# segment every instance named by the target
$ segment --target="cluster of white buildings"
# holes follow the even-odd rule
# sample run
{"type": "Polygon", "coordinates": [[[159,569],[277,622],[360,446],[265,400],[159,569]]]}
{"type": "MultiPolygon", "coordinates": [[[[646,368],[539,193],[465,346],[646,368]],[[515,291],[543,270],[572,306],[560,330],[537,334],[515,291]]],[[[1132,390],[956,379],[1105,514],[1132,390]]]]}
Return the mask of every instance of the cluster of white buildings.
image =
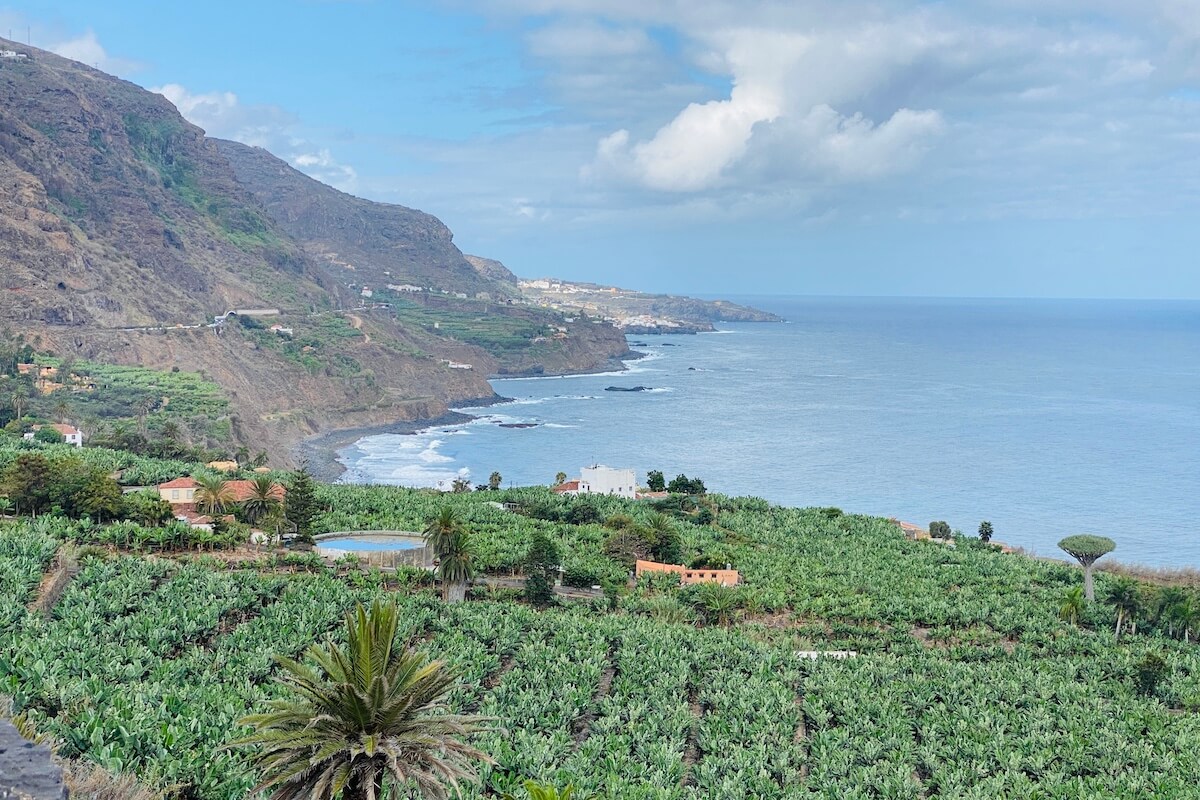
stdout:
{"type": "Polygon", "coordinates": [[[27,54],[11,50],[0,50],[0,60],[7,60],[18,61],[25,60],[28,58],[27,54]]]}

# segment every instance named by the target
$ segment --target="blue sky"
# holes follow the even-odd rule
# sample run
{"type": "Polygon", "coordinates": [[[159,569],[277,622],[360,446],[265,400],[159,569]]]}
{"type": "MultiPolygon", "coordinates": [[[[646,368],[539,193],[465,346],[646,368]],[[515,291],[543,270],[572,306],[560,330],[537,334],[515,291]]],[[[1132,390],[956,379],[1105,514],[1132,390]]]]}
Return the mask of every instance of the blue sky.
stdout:
{"type": "Polygon", "coordinates": [[[595,280],[651,290],[709,293],[1199,298],[1200,280],[1200,2],[1182,0],[978,0],[974,2],[670,0],[449,0],[417,4],[379,0],[211,1],[201,6],[144,0],[0,2],[0,33],[60,52],[163,93],[208,133],[266,147],[313,176],[361,196],[421,208],[445,220],[464,251],[501,259],[519,274],[595,280]]]}

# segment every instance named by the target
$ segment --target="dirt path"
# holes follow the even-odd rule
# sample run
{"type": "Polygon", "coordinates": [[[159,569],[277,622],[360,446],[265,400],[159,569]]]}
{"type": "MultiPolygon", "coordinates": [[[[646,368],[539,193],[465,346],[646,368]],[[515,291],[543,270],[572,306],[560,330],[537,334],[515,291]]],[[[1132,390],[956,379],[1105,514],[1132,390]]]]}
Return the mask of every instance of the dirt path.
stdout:
{"type": "MultiPolygon", "coordinates": [[[[353,328],[361,332],[363,324],[361,317],[352,313],[347,315],[353,328]]],[[[364,337],[363,344],[369,344],[371,341],[371,337],[369,333],[362,332],[364,337]]]]}

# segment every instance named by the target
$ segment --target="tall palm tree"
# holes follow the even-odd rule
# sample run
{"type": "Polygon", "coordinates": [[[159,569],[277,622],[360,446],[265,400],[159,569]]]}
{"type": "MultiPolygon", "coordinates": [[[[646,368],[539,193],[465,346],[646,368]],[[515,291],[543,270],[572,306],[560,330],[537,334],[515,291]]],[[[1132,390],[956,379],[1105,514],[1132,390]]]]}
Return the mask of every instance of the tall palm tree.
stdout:
{"type": "Polygon", "coordinates": [[[1108,593],[1108,601],[1113,604],[1117,612],[1117,616],[1114,633],[1118,638],[1127,623],[1132,623],[1132,632],[1136,635],[1136,618],[1142,607],[1142,601],[1138,581],[1128,577],[1118,577],[1110,587],[1108,593]]]}
{"type": "Polygon", "coordinates": [[[1085,602],[1085,594],[1082,586],[1075,586],[1067,591],[1063,598],[1059,613],[1060,618],[1077,625],[1083,611],[1085,602]]]}
{"type": "Polygon", "coordinates": [[[443,598],[449,603],[460,602],[465,599],[466,586],[474,576],[472,557],[469,547],[469,538],[451,506],[444,505],[436,516],[428,522],[424,531],[424,539],[437,562],[437,576],[443,583],[443,598]]]}
{"type": "Polygon", "coordinates": [[[484,730],[490,718],[451,714],[445,698],[459,676],[442,661],[429,661],[423,653],[395,642],[399,612],[395,604],[382,605],[376,600],[369,612],[361,605],[346,616],[346,642],[343,647],[330,638],[323,646],[312,646],[307,652],[309,665],[280,657],[281,681],[291,696],[269,702],[269,712],[246,717],[240,723],[254,727],[254,732],[230,746],[259,746],[254,757],[265,778],[254,791],[270,789],[269,800],[383,800],[389,787],[412,781],[422,797],[445,800],[452,790],[461,796],[459,781],[477,779],[471,769],[472,760],[492,761],[486,754],[461,739],[484,730]]]}
{"type": "Polygon", "coordinates": [[[282,506],[283,488],[279,483],[267,476],[261,475],[252,479],[250,495],[242,502],[242,510],[246,518],[251,524],[255,524],[264,517],[282,506]]]}
{"type": "Polygon", "coordinates": [[[1200,608],[1192,596],[1188,595],[1172,606],[1168,613],[1173,627],[1176,632],[1182,635],[1183,640],[1186,644],[1200,621],[1200,608]]]}
{"type": "Polygon", "coordinates": [[[202,475],[195,478],[199,485],[194,494],[198,511],[215,517],[224,514],[233,502],[233,494],[228,481],[217,475],[202,475]]]}
{"type": "Polygon", "coordinates": [[[464,601],[467,586],[475,575],[469,538],[466,532],[460,529],[454,532],[445,543],[445,548],[439,556],[437,575],[443,582],[443,596],[447,603],[455,603],[464,601]]]}
{"type": "Polygon", "coordinates": [[[1185,591],[1176,587],[1167,587],[1160,590],[1157,600],[1157,610],[1158,624],[1166,624],[1168,636],[1174,636],[1174,622],[1172,612],[1175,606],[1183,602],[1186,597],[1185,591]]]}

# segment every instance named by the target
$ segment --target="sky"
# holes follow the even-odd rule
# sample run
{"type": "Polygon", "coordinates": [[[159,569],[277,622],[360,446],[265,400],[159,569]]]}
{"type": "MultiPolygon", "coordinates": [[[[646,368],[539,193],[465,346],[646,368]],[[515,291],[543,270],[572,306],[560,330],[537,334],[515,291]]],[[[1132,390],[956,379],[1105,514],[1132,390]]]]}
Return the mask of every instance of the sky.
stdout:
{"type": "Polygon", "coordinates": [[[655,291],[748,294],[1200,298],[1200,0],[973,0],[969,3],[890,0],[427,0],[262,0],[193,4],[129,0],[0,1],[0,33],[69,56],[162,93],[207,133],[265,147],[312,176],[358,196],[427,210],[448,224],[463,251],[499,259],[520,275],[590,280],[655,291]]]}

